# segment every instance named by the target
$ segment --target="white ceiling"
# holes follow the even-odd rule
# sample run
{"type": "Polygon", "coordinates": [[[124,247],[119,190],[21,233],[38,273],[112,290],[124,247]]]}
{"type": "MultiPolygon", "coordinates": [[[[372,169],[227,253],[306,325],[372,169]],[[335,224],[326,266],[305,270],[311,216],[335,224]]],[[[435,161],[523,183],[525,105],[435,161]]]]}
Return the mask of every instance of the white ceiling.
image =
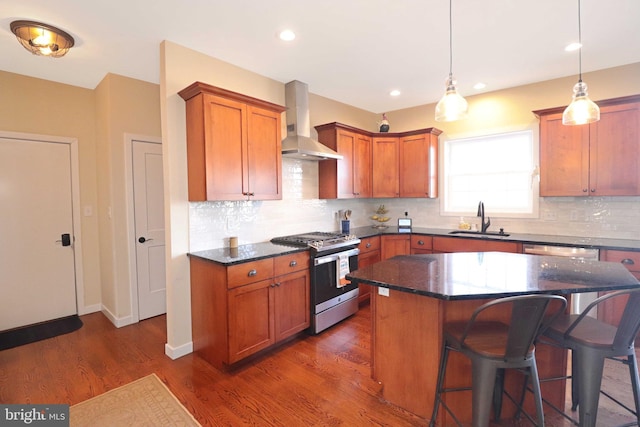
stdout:
{"type": "MultiPolygon", "coordinates": [[[[162,40],[168,40],[282,82],[298,80],[308,83],[310,92],[376,113],[435,102],[441,97],[449,70],[449,4],[447,0],[114,0],[103,1],[70,0],[0,0],[0,70],[16,73],[93,89],[108,72],[159,83],[159,46],[162,40]],[[9,29],[10,22],[19,19],[36,20],[57,26],[74,36],[77,44],[65,57],[58,59],[33,56],[21,47],[9,29]],[[294,42],[284,43],[275,36],[283,28],[292,28],[298,36],[294,42]],[[399,89],[403,94],[396,98],[388,96],[392,89],[399,89]]],[[[472,86],[479,81],[487,83],[484,92],[567,76],[578,76],[578,52],[564,52],[564,46],[578,38],[578,0],[453,0],[453,71],[463,96],[479,93],[472,86]]],[[[583,73],[640,61],[640,0],[582,0],[583,73]]]]}

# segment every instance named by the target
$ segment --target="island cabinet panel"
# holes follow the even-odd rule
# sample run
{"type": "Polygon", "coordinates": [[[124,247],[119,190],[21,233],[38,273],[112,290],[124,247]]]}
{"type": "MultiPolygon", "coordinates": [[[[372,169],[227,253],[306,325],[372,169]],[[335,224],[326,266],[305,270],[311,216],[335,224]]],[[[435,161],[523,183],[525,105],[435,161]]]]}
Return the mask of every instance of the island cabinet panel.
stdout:
{"type": "MultiPolygon", "coordinates": [[[[600,260],[620,263],[624,265],[636,278],[640,280],[640,252],[631,251],[609,250],[602,250],[600,256],[600,260]]],[[[605,301],[598,306],[598,318],[607,323],[617,326],[620,321],[624,307],[628,298],[621,298],[614,301],[605,301]]],[[[635,346],[640,347],[640,340],[636,338],[635,346]]]]}
{"type": "Polygon", "coordinates": [[[402,198],[434,198],[438,196],[437,190],[438,162],[438,132],[431,133],[420,133],[413,135],[405,136],[399,139],[399,196],[402,198]]]}
{"type": "Polygon", "coordinates": [[[601,110],[601,117],[599,121],[587,125],[575,126],[562,126],[562,109],[550,109],[533,112],[540,118],[540,196],[640,196],[640,95],[597,102],[601,110]]]}
{"type": "Polygon", "coordinates": [[[428,254],[433,253],[433,237],[424,235],[417,235],[411,234],[410,250],[411,254],[428,254]]]}
{"type": "Polygon", "coordinates": [[[381,236],[381,260],[385,260],[393,257],[397,255],[409,255],[411,251],[410,248],[410,236],[403,234],[396,235],[385,235],[381,236]]]}
{"type": "Polygon", "coordinates": [[[307,251],[227,266],[196,257],[190,257],[191,281],[192,329],[194,351],[211,364],[219,368],[233,364],[251,355],[266,349],[310,327],[310,292],[309,255],[307,251]]]}
{"type": "Polygon", "coordinates": [[[372,138],[357,129],[334,123],[316,127],[319,141],[343,156],[341,160],[328,159],[319,162],[319,197],[325,199],[370,198],[372,194],[372,174],[371,170],[372,152],[372,138]]]}
{"type": "Polygon", "coordinates": [[[373,198],[396,198],[400,196],[399,169],[399,138],[395,137],[373,137],[372,159],[373,183],[373,198]]]}
{"type": "Polygon", "coordinates": [[[373,198],[422,197],[437,197],[438,137],[442,132],[435,128],[429,128],[398,133],[373,133],[338,123],[329,123],[314,127],[318,133],[318,140],[325,145],[343,155],[343,160],[324,160],[319,163],[319,197],[324,199],[341,198],[373,198]]]}
{"type": "Polygon", "coordinates": [[[281,181],[281,113],[285,110],[281,106],[201,83],[197,82],[178,93],[186,102],[188,190],[190,201],[223,200],[270,200],[282,198],[281,181]]]}
{"type": "MultiPolygon", "coordinates": [[[[372,236],[374,237],[362,238],[359,247],[360,252],[358,255],[358,268],[363,268],[381,261],[380,248],[380,236],[372,236]]],[[[371,286],[366,284],[359,284],[359,303],[368,302],[370,298],[371,286]]]]}
{"type": "Polygon", "coordinates": [[[465,238],[443,237],[435,236],[433,239],[433,253],[440,253],[465,252],[488,252],[493,251],[515,253],[522,253],[522,244],[517,242],[510,242],[500,241],[478,238],[465,238]]]}

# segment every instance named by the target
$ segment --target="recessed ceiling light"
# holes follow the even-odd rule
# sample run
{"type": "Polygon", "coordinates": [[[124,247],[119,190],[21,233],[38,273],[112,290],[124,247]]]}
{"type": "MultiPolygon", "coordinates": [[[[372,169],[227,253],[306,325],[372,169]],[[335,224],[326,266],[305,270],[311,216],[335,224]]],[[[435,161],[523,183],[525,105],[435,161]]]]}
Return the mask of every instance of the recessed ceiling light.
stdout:
{"type": "Polygon", "coordinates": [[[568,52],[577,50],[581,48],[581,44],[576,42],[570,44],[565,47],[565,51],[567,51],[568,52]]]}
{"type": "Polygon", "coordinates": [[[290,41],[294,40],[296,36],[294,32],[292,30],[286,29],[279,33],[279,38],[284,41],[290,41]]]}
{"type": "Polygon", "coordinates": [[[486,86],[486,84],[481,82],[477,82],[473,87],[474,89],[479,90],[484,89],[486,86]]]}
{"type": "Polygon", "coordinates": [[[398,90],[393,90],[390,92],[390,96],[398,96],[402,93],[398,90]]]}

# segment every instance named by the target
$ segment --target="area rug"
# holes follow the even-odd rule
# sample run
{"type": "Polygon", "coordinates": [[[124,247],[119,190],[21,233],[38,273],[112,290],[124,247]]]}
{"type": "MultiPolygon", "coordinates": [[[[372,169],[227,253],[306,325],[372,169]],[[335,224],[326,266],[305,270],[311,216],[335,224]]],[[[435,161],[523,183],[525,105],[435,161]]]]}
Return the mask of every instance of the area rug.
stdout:
{"type": "Polygon", "coordinates": [[[36,324],[0,332],[0,351],[65,334],[72,332],[82,327],[83,324],[78,315],[74,315],[66,317],[52,320],[36,324]]]}
{"type": "Polygon", "coordinates": [[[85,426],[98,427],[126,427],[191,426],[201,426],[154,373],[140,379],[70,407],[70,426],[75,427],[85,426]]]}

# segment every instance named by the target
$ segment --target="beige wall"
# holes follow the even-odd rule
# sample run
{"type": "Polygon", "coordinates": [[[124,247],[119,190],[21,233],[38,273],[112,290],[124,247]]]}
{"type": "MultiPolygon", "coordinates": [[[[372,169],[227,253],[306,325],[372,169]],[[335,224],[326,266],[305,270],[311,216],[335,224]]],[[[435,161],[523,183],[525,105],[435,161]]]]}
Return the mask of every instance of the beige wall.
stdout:
{"type": "Polygon", "coordinates": [[[156,138],[160,138],[160,89],[158,85],[113,74],[107,74],[96,89],[96,108],[97,124],[96,128],[98,160],[97,164],[100,214],[99,218],[101,263],[102,302],[111,319],[118,324],[129,324],[132,311],[131,291],[134,284],[131,280],[131,257],[129,241],[129,228],[134,226],[127,221],[127,186],[131,184],[131,177],[127,176],[125,168],[125,158],[132,154],[125,152],[125,134],[133,134],[156,138]]]}
{"type": "Polygon", "coordinates": [[[129,257],[126,216],[126,190],[127,178],[124,171],[125,154],[124,139],[125,133],[160,137],[160,108],[159,85],[149,83],[112,74],[107,75],[95,90],[76,87],[0,71],[0,85],[2,92],[0,99],[0,130],[35,134],[78,138],[79,152],[80,208],[90,207],[94,214],[81,217],[83,274],[84,278],[84,307],[79,307],[80,313],[102,309],[107,310],[116,324],[126,324],[131,312],[129,257]]]}
{"type": "MultiPolygon", "coordinates": [[[[95,92],[91,90],[0,71],[0,130],[7,131],[77,138],[79,155],[80,206],[93,208],[93,216],[81,216],[82,255],[84,282],[84,307],[90,307],[100,304],[101,299],[100,290],[99,241],[97,210],[96,148],[95,139],[95,92]]],[[[79,307],[82,313],[83,307],[79,307]]]]}

